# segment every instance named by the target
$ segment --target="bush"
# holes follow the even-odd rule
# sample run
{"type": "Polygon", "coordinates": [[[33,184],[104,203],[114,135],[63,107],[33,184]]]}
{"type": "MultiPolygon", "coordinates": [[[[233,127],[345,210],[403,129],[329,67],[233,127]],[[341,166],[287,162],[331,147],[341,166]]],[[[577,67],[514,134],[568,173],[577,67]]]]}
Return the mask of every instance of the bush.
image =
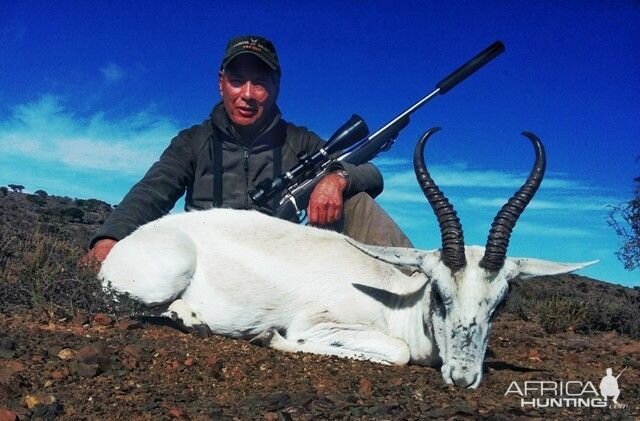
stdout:
{"type": "Polygon", "coordinates": [[[542,277],[525,281],[519,280],[512,281],[512,290],[505,307],[504,311],[526,321],[537,320],[547,333],[563,332],[571,329],[579,333],[591,333],[597,331],[615,331],[640,340],[640,291],[596,281],[583,280],[573,275],[555,277],[542,277]]]}
{"type": "Polygon", "coordinates": [[[84,213],[81,209],[74,207],[70,207],[72,208],[67,208],[62,211],[62,214],[65,219],[71,222],[81,222],[83,221],[84,213]]]}
{"type": "Polygon", "coordinates": [[[627,202],[613,207],[609,215],[608,223],[614,230],[619,237],[622,243],[616,254],[618,258],[624,265],[626,270],[632,270],[640,268],[640,177],[636,177],[634,181],[636,184],[634,198],[627,202]]]}
{"type": "Polygon", "coordinates": [[[79,311],[91,313],[104,312],[120,315],[132,315],[144,313],[144,307],[125,296],[117,296],[113,293],[104,291],[94,271],[88,268],[79,266],[78,261],[84,253],[84,249],[52,235],[35,230],[26,234],[0,229],[0,303],[0,311],[9,313],[14,312],[17,308],[42,309],[57,317],[68,317],[79,311]]]}
{"type": "Polygon", "coordinates": [[[566,297],[558,296],[554,296],[538,305],[538,312],[540,324],[546,332],[551,333],[565,332],[571,328],[576,331],[580,331],[584,329],[588,316],[589,311],[588,306],[583,302],[566,297]]]}
{"type": "Polygon", "coordinates": [[[38,195],[33,194],[35,195],[27,195],[25,199],[39,206],[43,206],[47,204],[47,201],[45,197],[38,195]]]}

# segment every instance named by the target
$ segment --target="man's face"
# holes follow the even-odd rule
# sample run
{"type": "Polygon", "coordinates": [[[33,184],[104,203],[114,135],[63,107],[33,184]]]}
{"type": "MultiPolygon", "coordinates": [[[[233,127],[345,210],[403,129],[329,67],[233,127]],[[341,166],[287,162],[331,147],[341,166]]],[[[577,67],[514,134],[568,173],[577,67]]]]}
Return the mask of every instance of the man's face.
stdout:
{"type": "Polygon", "coordinates": [[[219,75],[219,88],[227,114],[234,124],[245,127],[256,123],[264,115],[268,113],[275,103],[278,94],[279,84],[279,78],[262,60],[251,54],[242,54],[231,61],[219,75]]]}

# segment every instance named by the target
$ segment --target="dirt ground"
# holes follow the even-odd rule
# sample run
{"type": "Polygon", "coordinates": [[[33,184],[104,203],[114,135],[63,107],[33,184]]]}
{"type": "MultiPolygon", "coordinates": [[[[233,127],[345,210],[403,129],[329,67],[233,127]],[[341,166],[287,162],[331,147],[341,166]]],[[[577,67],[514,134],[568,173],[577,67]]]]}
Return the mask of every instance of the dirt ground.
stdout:
{"type": "MultiPolygon", "coordinates": [[[[477,390],[464,390],[444,384],[437,369],[417,366],[396,367],[308,354],[288,354],[251,345],[247,342],[219,337],[199,338],[168,327],[145,324],[128,319],[114,320],[102,314],[53,321],[44,313],[31,310],[22,314],[0,315],[0,419],[154,419],[254,419],[277,420],[346,419],[514,419],[522,418],[640,419],[640,342],[615,333],[600,333],[587,336],[571,333],[548,335],[535,323],[516,320],[506,313],[495,322],[486,360],[484,381],[477,390]],[[538,381],[570,383],[569,392],[575,394],[587,388],[581,398],[592,398],[587,381],[597,388],[608,367],[617,375],[625,366],[629,368],[617,379],[621,390],[617,408],[609,400],[607,408],[533,408],[531,404],[522,405],[518,389],[524,392],[525,381],[534,388],[538,381]]],[[[545,404],[555,394],[547,388],[538,404],[545,404]]],[[[540,397],[538,390],[527,392],[527,401],[540,397]]],[[[550,389],[557,383],[544,383],[550,389]]]]}

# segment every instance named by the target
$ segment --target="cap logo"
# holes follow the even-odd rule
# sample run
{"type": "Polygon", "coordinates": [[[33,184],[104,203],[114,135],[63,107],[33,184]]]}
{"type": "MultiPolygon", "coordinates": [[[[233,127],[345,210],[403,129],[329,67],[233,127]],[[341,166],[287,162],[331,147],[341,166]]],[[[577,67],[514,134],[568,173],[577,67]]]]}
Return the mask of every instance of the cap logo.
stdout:
{"type": "Polygon", "coordinates": [[[279,65],[277,55],[273,46],[270,41],[260,37],[241,37],[233,40],[228,44],[223,63],[224,65],[235,56],[244,52],[250,52],[258,56],[274,70],[279,69],[279,65]]]}

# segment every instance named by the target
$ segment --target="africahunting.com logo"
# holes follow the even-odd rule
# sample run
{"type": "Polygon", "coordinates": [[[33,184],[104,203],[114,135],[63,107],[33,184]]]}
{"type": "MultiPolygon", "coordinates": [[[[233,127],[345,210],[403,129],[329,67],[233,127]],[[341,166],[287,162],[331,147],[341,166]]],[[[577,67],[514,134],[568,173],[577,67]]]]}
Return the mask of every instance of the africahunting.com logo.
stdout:
{"type": "Polygon", "coordinates": [[[597,388],[591,381],[535,381],[535,380],[520,382],[512,381],[504,396],[519,396],[521,408],[601,408],[624,409],[626,405],[618,401],[621,391],[618,380],[627,367],[625,367],[617,376],[613,376],[613,371],[610,367],[606,369],[606,374],[601,380],[597,388]]]}

